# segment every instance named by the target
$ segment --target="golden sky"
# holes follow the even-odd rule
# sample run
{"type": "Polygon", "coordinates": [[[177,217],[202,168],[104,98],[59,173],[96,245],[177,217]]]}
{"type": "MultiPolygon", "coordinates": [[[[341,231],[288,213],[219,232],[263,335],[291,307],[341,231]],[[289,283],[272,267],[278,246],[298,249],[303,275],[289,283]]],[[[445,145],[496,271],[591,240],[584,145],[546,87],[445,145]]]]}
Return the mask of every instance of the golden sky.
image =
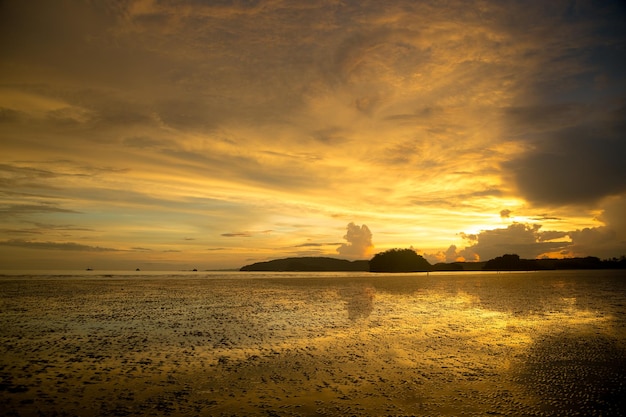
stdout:
{"type": "Polygon", "coordinates": [[[602,258],[626,255],[626,82],[626,10],[622,1],[297,1],[182,1],[152,0],[86,1],[4,0],[0,10],[0,269],[31,268],[166,269],[239,267],[257,261],[290,256],[328,256],[362,260],[386,249],[411,247],[431,261],[486,260],[510,252],[525,257],[594,255],[602,258]]]}

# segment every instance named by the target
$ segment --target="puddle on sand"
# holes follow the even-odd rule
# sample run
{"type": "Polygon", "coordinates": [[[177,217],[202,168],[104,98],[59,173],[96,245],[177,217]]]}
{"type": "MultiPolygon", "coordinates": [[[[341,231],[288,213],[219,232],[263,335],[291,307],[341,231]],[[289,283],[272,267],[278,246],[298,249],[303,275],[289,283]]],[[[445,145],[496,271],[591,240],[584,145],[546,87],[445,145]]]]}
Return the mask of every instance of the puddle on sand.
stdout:
{"type": "Polygon", "coordinates": [[[422,276],[352,275],[331,278],[312,274],[289,278],[237,279],[159,278],[31,280],[1,279],[0,407],[8,415],[33,416],[41,414],[98,415],[303,415],[573,415],[622,415],[626,394],[626,284],[624,275],[613,271],[595,271],[588,275],[550,273],[422,276]]]}

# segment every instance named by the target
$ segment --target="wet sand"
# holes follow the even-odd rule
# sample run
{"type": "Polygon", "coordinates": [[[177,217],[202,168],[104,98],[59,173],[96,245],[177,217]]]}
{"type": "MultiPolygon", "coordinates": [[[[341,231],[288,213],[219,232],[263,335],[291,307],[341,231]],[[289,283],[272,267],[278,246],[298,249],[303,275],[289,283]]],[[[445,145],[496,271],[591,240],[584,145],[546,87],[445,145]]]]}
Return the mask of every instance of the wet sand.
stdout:
{"type": "Polygon", "coordinates": [[[298,274],[246,273],[172,276],[0,277],[0,413],[5,416],[73,415],[80,416],[126,416],[149,415],[186,416],[338,416],[507,415],[516,416],[625,415],[626,404],[626,277],[623,271],[562,272],[442,275],[298,274]]]}

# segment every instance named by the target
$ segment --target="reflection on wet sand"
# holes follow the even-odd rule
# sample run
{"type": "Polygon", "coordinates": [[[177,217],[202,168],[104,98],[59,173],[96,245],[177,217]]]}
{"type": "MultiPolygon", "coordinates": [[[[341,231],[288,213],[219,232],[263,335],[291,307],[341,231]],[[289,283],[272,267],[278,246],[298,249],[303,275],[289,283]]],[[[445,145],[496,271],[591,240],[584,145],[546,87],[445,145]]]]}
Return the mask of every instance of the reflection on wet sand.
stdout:
{"type": "Polygon", "coordinates": [[[205,278],[152,279],[144,277],[110,279],[1,279],[0,407],[10,415],[68,414],[73,415],[305,415],[574,415],[623,415],[626,386],[626,277],[616,271],[594,271],[590,273],[543,273],[452,275],[302,275],[291,277],[241,274],[227,279],[205,278]]]}
{"type": "Polygon", "coordinates": [[[372,312],[374,308],[375,290],[372,286],[355,286],[353,287],[340,289],[339,293],[345,301],[349,320],[355,320],[359,318],[367,318],[372,312]]]}

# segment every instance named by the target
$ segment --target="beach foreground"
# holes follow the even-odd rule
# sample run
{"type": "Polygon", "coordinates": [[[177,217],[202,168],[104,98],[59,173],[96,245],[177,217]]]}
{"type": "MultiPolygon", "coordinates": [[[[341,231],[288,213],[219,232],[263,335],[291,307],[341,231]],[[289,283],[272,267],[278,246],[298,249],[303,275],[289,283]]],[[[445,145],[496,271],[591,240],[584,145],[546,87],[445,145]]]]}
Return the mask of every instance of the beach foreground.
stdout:
{"type": "Polygon", "coordinates": [[[4,416],[72,415],[89,416],[133,416],[140,415],[197,416],[264,415],[274,416],[459,415],[624,415],[626,392],[626,278],[623,271],[558,271],[537,273],[376,275],[364,273],[314,274],[251,273],[135,276],[0,276],[0,410],[4,416]]]}

